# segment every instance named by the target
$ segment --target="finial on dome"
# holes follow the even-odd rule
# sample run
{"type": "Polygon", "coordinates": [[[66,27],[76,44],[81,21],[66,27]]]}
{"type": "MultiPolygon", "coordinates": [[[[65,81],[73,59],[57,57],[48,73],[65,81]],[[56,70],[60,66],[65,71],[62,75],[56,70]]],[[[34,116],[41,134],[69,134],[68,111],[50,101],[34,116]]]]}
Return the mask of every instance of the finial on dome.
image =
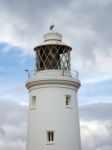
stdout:
{"type": "Polygon", "coordinates": [[[52,31],[54,27],[54,25],[50,25],[50,31],[52,31]]]}

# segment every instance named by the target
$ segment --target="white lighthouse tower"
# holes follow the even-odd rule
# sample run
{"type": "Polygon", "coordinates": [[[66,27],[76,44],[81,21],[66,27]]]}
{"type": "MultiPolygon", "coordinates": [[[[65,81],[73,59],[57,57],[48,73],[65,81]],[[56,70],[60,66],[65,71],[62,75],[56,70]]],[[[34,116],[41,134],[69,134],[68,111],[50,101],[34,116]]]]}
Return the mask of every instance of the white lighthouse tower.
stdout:
{"type": "Polygon", "coordinates": [[[77,92],[80,86],[80,82],[78,79],[78,73],[72,76],[71,72],[70,63],[70,53],[72,48],[66,44],[62,42],[62,34],[53,31],[53,26],[51,26],[49,32],[44,35],[44,39],[43,43],[34,48],[36,55],[36,73],[32,76],[30,76],[26,84],[26,86],[29,91],[29,114],[28,127],[27,146],[27,150],[81,150],[80,138],[79,123],[78,107],[77,98],[77,92]]]}

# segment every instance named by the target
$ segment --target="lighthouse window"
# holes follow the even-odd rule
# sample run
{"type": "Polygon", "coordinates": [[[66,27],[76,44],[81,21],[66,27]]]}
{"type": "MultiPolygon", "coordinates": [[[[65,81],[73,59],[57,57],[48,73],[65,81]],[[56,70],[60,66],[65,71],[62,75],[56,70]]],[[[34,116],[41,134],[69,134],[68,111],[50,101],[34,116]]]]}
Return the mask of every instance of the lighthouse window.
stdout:
{"type": "Polygon", "coordinates": [[[66,102],[66,107],[71,107],[71,95],[66,95],[65,104],[66,102]]]}
{"type": "Polygon", "coordinates": [[[35,108],[36,104],[36,96],[32,96],[31,107],[31,108],[35,108]]]}
{"type": "Polygon", "coordinates": [[[47,134],[47,138],[48,144],[50,142],[51,144],[54,140],[54,131],[48,131],[47,134]]]}

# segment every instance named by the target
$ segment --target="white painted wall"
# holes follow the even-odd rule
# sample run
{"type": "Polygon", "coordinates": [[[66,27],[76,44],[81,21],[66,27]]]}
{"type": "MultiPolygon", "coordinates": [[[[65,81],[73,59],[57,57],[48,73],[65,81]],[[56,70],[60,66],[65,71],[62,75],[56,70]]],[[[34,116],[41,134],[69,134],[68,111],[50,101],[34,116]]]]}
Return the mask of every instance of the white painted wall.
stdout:
{"type": "Polygon", "coordinates": [[[74,79],[70,76],[70,72],[69,74],[65,74],[65,76],[62,76],[61,72],[57,71],[41,71],[33,78],[29,79],[26,85],[29,91],[30,98],[29,105],[29,114],[28,131],[27,146],[27,150],[81,150],[80,138],[79,125],[78,105],[77,102],[77,91],[80,85],[80,83],[78,79],[74,79]],[[55,140],[50,146],[47,141],[47,136],[46,132],[50,130],[54,131],[55,140]],[[71,95],[71,100],[72,104],[71,108],[67,108],[65,102],[65,96],[67,95],[71,95]],[[36,96],[37,100],[35,109],[31,109],[31,102],[32,96],[36,96]]]}

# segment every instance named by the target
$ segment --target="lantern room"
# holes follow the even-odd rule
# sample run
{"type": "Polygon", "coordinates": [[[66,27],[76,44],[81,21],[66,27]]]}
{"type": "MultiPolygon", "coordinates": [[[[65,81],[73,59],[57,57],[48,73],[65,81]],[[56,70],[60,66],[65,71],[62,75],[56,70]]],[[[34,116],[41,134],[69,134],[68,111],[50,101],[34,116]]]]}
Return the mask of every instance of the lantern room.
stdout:
{"type": "Polygon", "coordinates": [[[34,50],[36,53],[36,67],[37,71],[46,70],[65,70],[69,71],[70,69],[70,52],[72,49],[71,47],[66,44],[62,42],[62,35],[60,33],[56,32],[55,32],[52,30],[49,31],[49,32],[44,35],[44,42],[40,45],[34,48],[34,50]]]}

